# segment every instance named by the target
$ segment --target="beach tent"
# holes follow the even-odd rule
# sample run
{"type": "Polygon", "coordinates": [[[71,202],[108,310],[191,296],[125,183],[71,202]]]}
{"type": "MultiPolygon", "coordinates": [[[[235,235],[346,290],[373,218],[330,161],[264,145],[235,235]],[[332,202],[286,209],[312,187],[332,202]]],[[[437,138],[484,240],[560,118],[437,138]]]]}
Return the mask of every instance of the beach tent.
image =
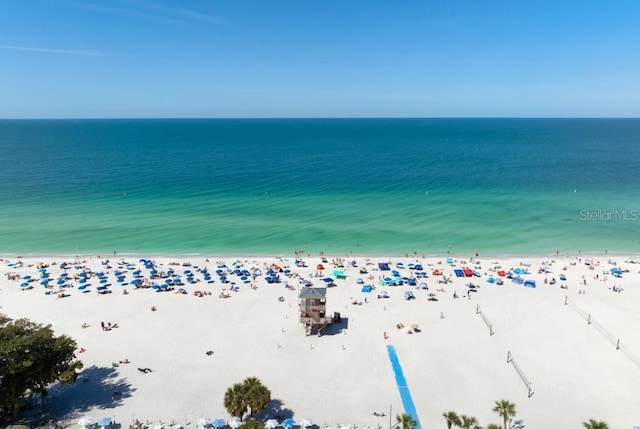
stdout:
{"type": "Polygon", "coordinates": [[[405,300],[410,300],[415,299],[415,297],[412,291],[405,291],[405,300]]]}
{"type": "Polygon", "coordinates": [[[526,287],[535,288],[536,286],[536,284],[534,280],[528,280],[524,281],[524,286],[526,287]]]}
{"type": "Polygon", "coordinates": [[[389,271],[390,269],[389,264],[387,263],[379,263],[378,266],[380,270],[385,271],[389,271]]]}
{"type": "Polygon", "coordinates": [[[307,428],[314,425],[313,421],[309,418],[303,418],[301,422],[300,421],[300,426],[303,428],[307,428]]]}
{"type": "Polygon", "coordinates": [[[514,277],[513,276],[512,281],[515,283],[521,285],[524,283],[524,279],[522,277],[518,276],[514,277]]]}
{"type": "Polygon", "coordinates": [[[364,293],[371,293],[372,289],[373,288],[369,285],[364,285],[361,291],[364,293]]]}
{"type": "Polygon", "coordinates": [[[228,426],[233,429],[237,429],[242,423],[239,419],[235,418],[234,418],[227,423],[228,426]]]}
{"type": "Polygon", "coordinates": [[[225,420],[218,418],[219,419],[215,419],[212,423],[212,427],[215,428],[221,428],[226,425],[226,424],[225,420]]]}
{"type": "Polygon", "coordinates": [[[454,269],[454,274],[455,272],[456,277],[464,277],[464,273],[463,270],[459,269],[454,269]]]}
{"type": "Polygon", "coordinates": [[[337,270],[337,269],[333,271],[333,275],[338,279],[345,279],[346,277],[345,271],[343,270],[337,270]]]}
{"type": "Polygon", "coordinates": [[[265,428],[269,429],[273,429],[280,425],[279,424],[277,420],[273,419],[268,419],[265,423],[265,428]]]}
{"type": "Polygon", "coordinates": [[[562,281],[566,281],[566,275],[563,273],[562,272],[559,276],[560,280],[562,281]]]}
{"type": "Polygon", "coordinates": [[[289,428],[295,425],[295,423],[294,419],[290,418],[286,418],[282,423],[282,426],[286,428],[289,428]]]}

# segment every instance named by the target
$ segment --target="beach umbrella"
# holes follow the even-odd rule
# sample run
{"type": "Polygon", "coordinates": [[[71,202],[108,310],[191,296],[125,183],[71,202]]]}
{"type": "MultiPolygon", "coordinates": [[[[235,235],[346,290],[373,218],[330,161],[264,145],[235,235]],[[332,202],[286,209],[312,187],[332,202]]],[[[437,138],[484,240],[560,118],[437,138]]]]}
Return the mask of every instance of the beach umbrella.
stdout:
{"type": "Polygon", "coordinates": [[[306,428],[314,425],[313,421],[312,420],[308,418],[303,418],[300,424],[301,427],[306,428]]]}
{"type": "Polygon", "coordinates": [[[282,423],[283,426],[289,428],[295,425],[295,423],[294,419],[290,418],[286,418],[282,423]]]}
{"type": "Polygon", "coordinates": [[[268,419],[265,423],[265,428],[269,429],[273,429],[280,425],[279,424],[277,420],[273,419],[268,419]]]}
{"type": "Polygon", "coordinates": [[[109,426],[112,422],[112,418],[110,417],[104,417],[97,421],[98,426],[102,427],[109,426]]]}
{"type": "Polygon", "coordinates": [[[227,423],[229,427],[230,427],[233,429],[237,429],[242,423],[239,419],[235,418],[234,418],[227,423]]]}
{"type": "Polygon", "coordinates": [[[93,421],[91,417],[83,417],[78,420],[78,425],[85,427],[91,425],[93,421]]]}
{"type": "Polygon", "coordinates": [[[226,424],[225,420],[221,419],[216,419],[212,422],[212,426],[215,428],[222,428],[226,424]]]}
{"type": "Polygon", "coordinates": [[[205,427],[211,426],[212,422],[211,418],[203,417],[199,419],[198,420],[198,425],[205,427]]]}

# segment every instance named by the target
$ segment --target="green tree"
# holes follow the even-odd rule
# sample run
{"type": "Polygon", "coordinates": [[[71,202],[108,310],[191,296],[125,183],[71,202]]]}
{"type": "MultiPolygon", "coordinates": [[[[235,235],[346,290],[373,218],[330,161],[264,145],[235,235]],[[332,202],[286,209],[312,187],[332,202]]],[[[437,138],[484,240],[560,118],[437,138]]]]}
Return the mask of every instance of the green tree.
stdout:
{"type": "Polygon", "coordinates": [[[271,400],[271,393],[269,389],[262,384],[260,380],[254,377],[251,377],[244,380],[243,385],[245,392],[245,401],[250,411],[250,416],[253,417],[257,416],[260,411],[266,408],[271,400]]]}
{"type": "Polygon", "coordinates": [[[587,429],[609,429],[609,427],[607,423],[603,421],[597,421],[593,419],[589,419],[588,421],[584,422],[583,423],[584,428],[587,429]]]}
{"type": "Polygon", "coordinates": [[[498,424],[492,423],[488,425],[487,425],[486,429],[501,429],[501,426],[498,424]]]}
{"type": "Polygon", "coordinates": [[[226,390],[224,400],[224,407],[232,416],[242,419],[248,410],[251,417],[255,416],[262,410],[267,407],[271,399],[271,393],[269,389],[261,383],[259,379],[255,377],[248,377],[241,383],[237,383],[226,390]]]}
{"type": "Polygon", "coordinates": [[[404,413],[396,415],[396,426],[400,426],[403,429],[412,429],[416,427],[417,423],[410,414],[404,413]]]}
{"type": "Polygon", "coordinates": [[[476,418],[471,416],[463,415],[460,416],[460,421],[458,425],[460,427],[463,429],[471,429],[478,428],[477,424],[478,422],[476,418]]]}
{"type": "Polygon", "coordinates": [[[0,321],[0,382],[2,386],[0,390],[0,406],[14,418],[27,390],[41,394],[43,413],[45,409],[45,399],[48,393],[48,387],[55,381],[66,384],[71,384],[75,382],[82,363],[75,358],[74,352],[77,347],[76,342],[66,335],[55,336],[50,324],[44,326],[25,319],[19,319],[13,322],[5,318],[0,321]]]}
{"type": "Polygon", "coordinates": [[[247,409],[247,405],[245,401],[245,389],[242,383],[235,383],[233,386],[229,387],[225,393],[224,400],[224,406],[231,416],[236,417],[242,420],[243,417],[247,409]]]}
{"type": "Polygon", "coordinates": [[[265,429],[264,423],[259,421],[251,420],[248,421],[243,423],[237,428],[240,429],[265,429]]]}
{"type": "Polygon", "coordinates": [[[503,399],[504,400],[495,401],[495,405],[493,411],[497,413],[503,420],[504,425],[504,429],[507,429],[507,423],[509,419],[516,416],[516,411],[515,404],[503,399]]]}
{"type": "Polygon", "coordinates": [[[445,418],[447,425],[447,429],[451,429],[453,425],[458,426],[462,425],[461,424],[460,418],[456,412],[452,411],[447,411],[449,412],[445,412],[441,415],[445,418]]]}

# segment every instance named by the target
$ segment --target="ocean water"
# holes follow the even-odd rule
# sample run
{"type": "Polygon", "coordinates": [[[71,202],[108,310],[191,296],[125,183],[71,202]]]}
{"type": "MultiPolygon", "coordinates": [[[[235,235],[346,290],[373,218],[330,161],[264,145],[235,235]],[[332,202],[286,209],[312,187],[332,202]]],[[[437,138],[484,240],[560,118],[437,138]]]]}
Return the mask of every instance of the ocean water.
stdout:
{"type": "Polygon", "coordinates": [[[0,120],[0,254],[182,254],[292,255],[296,249],[307,253],[385,255],[418,254],[507,254],[554,254],[558,252],[640,252],[640,119],[621,119],[161,119],[150,120],[0,120]]]}

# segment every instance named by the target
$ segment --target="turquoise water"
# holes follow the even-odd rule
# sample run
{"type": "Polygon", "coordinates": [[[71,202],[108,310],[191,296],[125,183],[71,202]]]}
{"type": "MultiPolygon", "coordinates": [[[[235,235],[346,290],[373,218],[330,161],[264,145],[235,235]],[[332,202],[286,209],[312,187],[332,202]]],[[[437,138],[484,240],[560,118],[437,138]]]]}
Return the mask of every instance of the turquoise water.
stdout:
{"type": "Polygon", "coordinates": [[[394,347],[390,345],[387,345],[387,350],[394,374],[405,413],[410,415],[416,423],[415,429],[421,429],[421,426],[414,403],[398,357],[394,347]]]}
{"type": "Polygon", "coordinates": [[[294,250],[332,254],[419,254],[472,253],[478,248],[482,254],[549,254],[559,252],[639,252],[640,244],[640,119],[345,119],[193,120],[57,120],[0,121],[0,149],[3,157],[0,172],[0,253],[121,253],[292,254],[294,250]]]}

